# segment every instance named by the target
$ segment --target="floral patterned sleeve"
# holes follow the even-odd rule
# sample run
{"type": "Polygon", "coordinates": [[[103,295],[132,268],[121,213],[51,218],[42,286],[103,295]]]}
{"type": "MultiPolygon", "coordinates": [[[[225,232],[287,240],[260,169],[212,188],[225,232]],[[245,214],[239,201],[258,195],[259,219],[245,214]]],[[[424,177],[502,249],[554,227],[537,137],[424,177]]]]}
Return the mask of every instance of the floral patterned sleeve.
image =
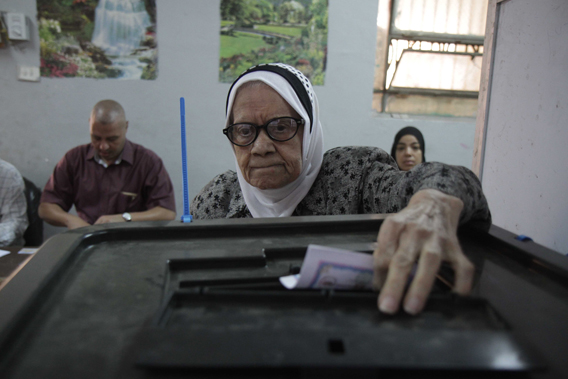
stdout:
{"type": "Polygon", "coordinates": [[[456,166],[435,162],[426,162],[417,166],[409,171],[400,171],[392,167],[385,168],[385,164],[381,163],[380,159],[371,163],[370,167],[366,170],[368,174],[362,177],[362,200],[366,213],[394,213],[398,212],[404,208],[415,193],[424,189],[436,189],[446,194],[460,198],[465,203],[460,219],[460,225],[470,222],[487,229],[491,224],[491,217],[486,199],[483,193],[479,179],[471,170],[461,166],[456,166]]]}
{"type": "Polygon", "coordinates": [[[190,207],[190,211],[194,218],[200,219],[238,218],[252,217],[244,201],[236,172],[229,170],[213,178],[199,193],[192,202],[190,207]]]}
{"type": "Polygon", "coordinates": [[[492,222],[487,202],[481,189],[481,184],[473,172],[464,167],[447,165],[442,163],[428,162],[417,166],[409,171],[400,171],[392,157],[386,151],[372,147],[337,147],[326,152],[320,173],[310,192],[297,208],[297,215],[326,214],[395,213],[401,211],[408,203],[413,194],[423,189],[434,189],[459,198],[464,202],[464,209],[461,215],[460,224],[471,222],[479,223],[481,227],[488,228],[492,222]]]}

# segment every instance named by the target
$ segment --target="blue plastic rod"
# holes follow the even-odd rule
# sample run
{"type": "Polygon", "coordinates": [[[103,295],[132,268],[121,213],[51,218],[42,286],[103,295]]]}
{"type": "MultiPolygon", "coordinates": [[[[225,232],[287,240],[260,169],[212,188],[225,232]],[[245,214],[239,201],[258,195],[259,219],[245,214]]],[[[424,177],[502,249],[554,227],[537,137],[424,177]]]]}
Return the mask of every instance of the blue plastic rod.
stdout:
{"type": "Polygon", "coordinates": [[[181,218],[181,223],[189,223],[193,220],[189,210],[188,180],[187,158],[186,139],[185,111],[185,102],[183,96],[180,99],[180,107],[181,129],[181,136],[182,158],[182,171],[183,193],[183,200],[184,212],[181,218]]]}

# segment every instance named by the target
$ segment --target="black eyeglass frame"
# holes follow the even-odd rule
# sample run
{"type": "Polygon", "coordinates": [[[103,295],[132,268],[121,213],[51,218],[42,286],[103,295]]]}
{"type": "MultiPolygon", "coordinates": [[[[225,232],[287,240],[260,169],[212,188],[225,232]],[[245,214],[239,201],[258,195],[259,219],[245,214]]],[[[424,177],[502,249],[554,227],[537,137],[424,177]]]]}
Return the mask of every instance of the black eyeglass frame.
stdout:
{"type": "Polygon", "coordinates": [[[293,117],[287,116],[282,117],[277,117],[270,120],[263,125],[257,125],[253,123],[236,123],[230,125],[222,131],[227,137],[231,143],[237,146],[244,147],[248,146],[254,143],[258,137],[260,133],[261,129],[265,129],[267,136],[272,140],[278,142],[285,142],[290,140],[295,137],[301,125],[305,125],[305,121],[302,119],[297,119],[293,117]],[[289,138],[284,140],[280,140],[275,138],[269,133],[267,128],[270,123],[276,120],[280,120],[281,119],[290,119],[294,120],[297,124],[296,130],[293,135],[289,138]],[[250,125],[256,128],[256,134],[253,140],[249,143],[245,145],[238,144],[233,142],[229,136],[229,129],[230,129],[237,125],[250,125]]]}

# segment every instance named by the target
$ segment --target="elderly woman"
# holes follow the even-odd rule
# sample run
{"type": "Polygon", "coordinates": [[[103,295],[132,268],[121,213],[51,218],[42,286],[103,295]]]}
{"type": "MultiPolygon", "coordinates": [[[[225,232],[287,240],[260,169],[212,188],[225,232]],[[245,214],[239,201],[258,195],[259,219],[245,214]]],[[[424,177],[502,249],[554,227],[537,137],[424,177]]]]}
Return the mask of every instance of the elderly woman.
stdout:
{"type": "Polygon", "coordinates": [[[439,163],[428,163],[410,172],[399,172],[393,159],[383,150],[371,147],[342,147],[323,152],[323,132],[319,117],[318,100],[308,79],[294,67],[277,63],[259,65],[249,69],[234,82],[228,94],[224,133],[230,142],[236,159],[236,171],[228,171],[215,177],[193,200],[191,208],[195,219],[218,218],[273,217],[372,213],[397,213],[386,218],[379,231],[377,249],[374,253],[374,286],[381,289],[378,301],[379,310],[386,313],[396,313],[402,303],[406,312],[414,314],[422,311],[442,261],[449,261],[455,272],[454,292],[468,294],[472,284],[474,268],[462,252],[456,236],[457,225],[472,222],[490,223],[490,214],[478,180],[473,173],[462,167],[447,166],[439,163]],[[405,295],[406,284],[416,260],[418,264],[414,278],[405,295]]]}
{"type": "Polygon", "coordinates": [[[416,127],[408,126],[399,131],[396,135],[391,150],[391,155],[395,160],[400,170],[407,171],[420,164],[426,161],[425,156],[425,142],[422,134],[416,127]]]}

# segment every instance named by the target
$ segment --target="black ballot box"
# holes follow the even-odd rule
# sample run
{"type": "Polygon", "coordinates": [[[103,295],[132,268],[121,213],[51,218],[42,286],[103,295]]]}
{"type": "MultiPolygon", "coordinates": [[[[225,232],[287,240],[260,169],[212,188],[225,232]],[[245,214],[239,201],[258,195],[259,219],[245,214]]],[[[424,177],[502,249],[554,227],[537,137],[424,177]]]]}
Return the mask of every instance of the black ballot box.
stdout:
{"type": "Polygon", "coordinates": [[[391,317],[377,311],[377,293],[369,291],[312,290],[287,290],[279,283],[279,277],[299,272],[309,243],[372,254],[383,215],[355,215],[228,220],[206,220],[183,224],[178,221],[134,223],[87,227],[63,233],[48,240],[25,266],[0,291],[0,378],[348,378],[556,378],[568,376],[568,258],[535,243],[516,240],[515,235],[494,226],[487,232],[464,226],[459,231],[461,247],[477,268],[472,296],[462,297],[451,293],[453,274],[451,268],[443,264],[424,312],[415,317],[402,312],[391,317]]]}

